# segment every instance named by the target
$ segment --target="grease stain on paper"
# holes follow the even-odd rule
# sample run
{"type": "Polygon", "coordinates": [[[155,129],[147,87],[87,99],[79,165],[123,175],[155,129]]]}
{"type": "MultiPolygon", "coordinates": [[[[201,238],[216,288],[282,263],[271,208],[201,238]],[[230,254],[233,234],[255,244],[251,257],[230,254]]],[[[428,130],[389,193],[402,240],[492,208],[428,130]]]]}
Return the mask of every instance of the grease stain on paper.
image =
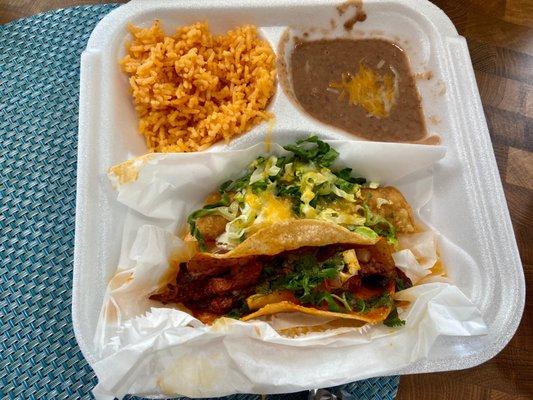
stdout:
{"type": "Polygon", "coordinates": [[[134,158],[113,166],[109,168],[108,173],[109,178],[112,183],[114,187],[134,182],[138,179],[140,169],[145,165],[152,159],[154,158],[155,154],[151,153],[150,153],[134,158]]]}

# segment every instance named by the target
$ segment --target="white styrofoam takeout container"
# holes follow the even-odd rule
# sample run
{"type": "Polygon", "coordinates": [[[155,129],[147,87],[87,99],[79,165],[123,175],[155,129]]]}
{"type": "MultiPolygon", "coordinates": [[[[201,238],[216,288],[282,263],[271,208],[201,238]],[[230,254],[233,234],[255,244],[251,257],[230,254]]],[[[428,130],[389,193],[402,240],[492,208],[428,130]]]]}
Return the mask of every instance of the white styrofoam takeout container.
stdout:
{"type": "MultiPolygon", "coordinates": [[[[489,328],[487,336],[441,338],[433,347],[428,358],[394,372],[402,374],[464,369],[485,362],[502,350],[516,331],[523,311],[525,292],[523,272],[483,112],[465,39],[458,35],[452,23],[440,9],[425,0],[366,0],[363,7],[369,18],[355,27],[352,37],[385,37],[399,44],[409,56],[413,72],[427,77],[430,70],[432,79],[419,79],[417,83],[429,132],[440,136],[447,149],[446,157],[434,167],[434,197],[421,213],[427,221],[463,249],[469,262],[459,271],[453,268],[449,270],[452,280],[480,309],[489,328]]],[[[221,32],[238,25],[254,23],[276,52],[280,37],[286,28],[328,27],[332,18],[339,18],[332,0],[207,1],[197,2],[166,0],[143,1],[135,0],[114,10],[96,26],[82,55],[81,66],[77,199],[72,313],[75,334],[83,354],[91,365],[96,359],[92,341],[105,289],[117,266],[125,208],[117,203],[106,174],[110,166],[146,152],[144,140],[138,133],[137,120],[129,91],[128,79],[117,64],[125,53],[124,44],[128,37],[127,24],[149,26],[157,17],[169,34],[178,26],[206,19],[214,32],[221,32]]],[[[332,139],[359,139],[351,135],[320,123],[308,117],[291,103],[279,85],[269,108],[275,115],[274,137],[286,141],[310,132],[332,139]]],[[[247,147],[264,139],[268,124],[263,124],[228,144],[215,145],[210,151],[247,147]]]]}

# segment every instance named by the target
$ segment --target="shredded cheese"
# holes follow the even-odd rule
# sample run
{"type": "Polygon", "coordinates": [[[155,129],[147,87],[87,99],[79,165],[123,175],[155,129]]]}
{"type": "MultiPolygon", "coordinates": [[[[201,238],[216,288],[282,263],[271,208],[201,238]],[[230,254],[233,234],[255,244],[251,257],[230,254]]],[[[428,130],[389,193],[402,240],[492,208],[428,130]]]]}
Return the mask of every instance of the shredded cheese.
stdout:
{"type": "Polygon", "coordinates": [[[388,116],[395,102],[396,94],[396,77],[390,70],[383,75],[378,74],[370,68],[361,63],[358,71],[355,75],[343,74],[340,82],[333,82],[328,85],[332,88],[340,91],[340,98],[347,96],[349,103],[363,107],[368,113],[375,117],[382,118],[388,116]]]}

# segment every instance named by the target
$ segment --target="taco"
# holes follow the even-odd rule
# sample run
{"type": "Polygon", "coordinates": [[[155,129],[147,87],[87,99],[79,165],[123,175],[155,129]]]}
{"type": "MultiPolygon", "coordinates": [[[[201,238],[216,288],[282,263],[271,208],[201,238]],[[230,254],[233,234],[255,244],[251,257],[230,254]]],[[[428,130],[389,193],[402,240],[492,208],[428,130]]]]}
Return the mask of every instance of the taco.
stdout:
{"type": "Polygon", "coordinates": [[[150,297],[164,303],[179,303],[204,323],[210,323],[219,317],[225,316],[247,320],[274,314],[292,312],[359,321],[373,324],[383,322],[391,326],[401,325],[392,296],[397,289],[410,286],[411,282],[395,265],[392,255],[397,244],[397,234],[414,232],[412,209],[398,190],[391,187],[381,187],[360,177],[354,176],[349,168],[339,169],[331,167],[338,155],[337,151],[315,136],[284,147],[287,152],[285,156],[258,157],[238,179],[224,182],[208,200],[206,205],[189,216],[186,242],[196,248],[193,257],[179,264],[176,278],[150,297]]]}

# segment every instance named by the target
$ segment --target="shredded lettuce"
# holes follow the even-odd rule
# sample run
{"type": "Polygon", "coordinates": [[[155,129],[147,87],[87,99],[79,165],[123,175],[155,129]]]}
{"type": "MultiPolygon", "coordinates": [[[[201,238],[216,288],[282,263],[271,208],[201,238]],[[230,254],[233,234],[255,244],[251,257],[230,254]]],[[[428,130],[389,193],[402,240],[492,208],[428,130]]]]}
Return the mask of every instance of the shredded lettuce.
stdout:
{"type": "Polygon", "coordinates": [[[370,228],[380,236],[385,237],[390,244],[396,245],[398,241],[396,234],[396,229],[392,223],[382,216],[378,214],[371,211],[368,205],[364,202],[363,207],[366,221],[365,224],[366,227],[370,228]]]}
{"type": "Polygon", "coordinates": [[[371,239],[375,239],[379,236],[375,231],[368,227],[364,226],[351,226],[347,228],[354,232],[371,239]]]}
{"type": "Polygon", "coordinates": [[[253,184],[259,181],[264,181],[271,177],[275,177],[281,170],[277,165],[278,158],[276,156],[272,156],[265,160],[262,156],[260,162],[255,161],[251,164],[250,168],[255,168],[251,174],[249,180],[249,184],[253,184]]]}
{"type": "Polygon", "coordinates": [[[363,225],[365,221],[365,217],[363,217],[357,214],[351,214],[343,212],[329,208],[326,208],[317,214],[316,218],[334,223],[340,225],[352,226],[363,225]]]}
{"type": "Polygon", "coordinates": [[[247,227],[251,225],[257,216],[256,210],[248,204],[245,203],[240,209],[240,215],[229,222],[226,226],[225,232],[217,239],[217,244],[223,247],[229,248],[233,247],[242,242],[244,239],[247,227]]]}
{"type": "Polygon", "coordinates": [[[217,191],[224,197],[221,202],[209,205],[191,214],[188,219],[191,233],[198,241],[201,248],[205,249],[205,242],[196,226],[197,219],[210,214],[220,214],[228,220],[225,231],[216,241],[223,248],[231,249],[242,241],[254,225],[265,222],[261,214],[261,207],[269,207],[269,198],[274,197],[290,201],[293,218],[320,219],[341,225],[353,231],[370,238],[385,237],[391,243],[396,243],[396,233],[393,225],[385,218],[372,212],[361,197],[361,185],[376,186],[372,181],[369,185],[364,178],[355,176],[350,168],[334,169],[332,165],[340,154],[328,144],[320,140],[315,135],[283,147],[292,155],[280,156],[257,157],[248,167],[242,176],[237,179],[224,182],[217,191]],[[233,199],[230,203],[228,195],[233,199]]]}

